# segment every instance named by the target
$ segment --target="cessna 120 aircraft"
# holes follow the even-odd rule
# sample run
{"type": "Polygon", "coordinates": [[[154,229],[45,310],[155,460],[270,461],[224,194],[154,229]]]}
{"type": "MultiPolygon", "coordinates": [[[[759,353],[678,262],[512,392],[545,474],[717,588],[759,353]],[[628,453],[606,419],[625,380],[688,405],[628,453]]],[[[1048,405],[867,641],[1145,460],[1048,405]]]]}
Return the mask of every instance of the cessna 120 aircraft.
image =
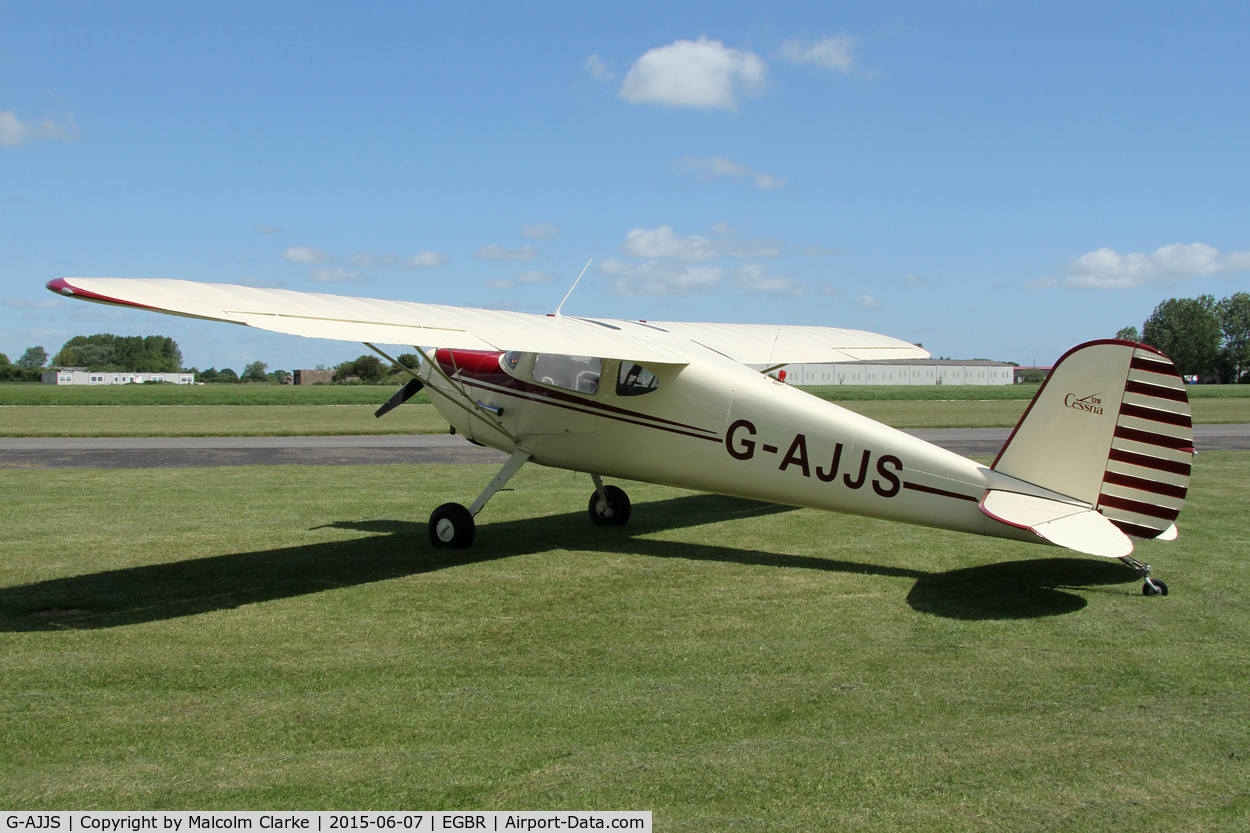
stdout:
{"type": "Polygon", "coordinates": [[[992,465],[981,464],[776,381],[766,372],[788,364],[928,357],[927,351],[902,341],[862,331],[822,327],[676,323],[535,315],[171,280],[60,278],[46,285],[65,297],[310,337],[360,342],[389,359],[375,344],[413,345],[424,359],[409,382],[376,412],[379,417],[424,388],[454,431],[511,457],[471,505],[443,504],[429,518],[429,536],[434,547],[470,547],[475,537],[475,516],[526,462],[589,473],[594,485],[588,512],[595,525],[625,525],[631,514],[626,492],[603,482],[603,477],[650,482],[792,506],[822,509],[1034,543],[1049,543],[1092,555],[1120,559],[1144,576],[1143,595],[1165,595],[1168,588],[1132,555],[1135,539],[1173,540],[1188,487],[1193,449],[1191,414],[1183,382],[1171,360],[1150,346],[1119,340],[1093,341],[1071,349],[1056,364],[992,465]]]}

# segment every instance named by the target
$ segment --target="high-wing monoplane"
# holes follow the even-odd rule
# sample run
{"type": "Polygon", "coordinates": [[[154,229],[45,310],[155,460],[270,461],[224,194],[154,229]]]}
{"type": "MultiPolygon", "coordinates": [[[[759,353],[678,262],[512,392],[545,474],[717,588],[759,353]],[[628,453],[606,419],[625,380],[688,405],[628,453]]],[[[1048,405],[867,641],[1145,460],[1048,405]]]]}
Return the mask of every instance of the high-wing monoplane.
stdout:
{"type": "Polygon", "coordinates": [[[1021,541],[1052,544],[1093,555],[1120,559],[1144,576],[1144,595],[1167,594],[1166,584],[1150,577],[1149,566],[1133,558],[1134,539],[1173,540],[1190,479],[1193,443],[1190,409],[1182,378],[1171,361],[1152,346],[1106,339],[1076,346],[1058,361],[993,463],[985,466],[772,379],[767,372],[789,364],[928,357],[927,351],[903,341],[862,331],[822,327],[676,323],[539,315],[170,280],[63,278],[48,282],[49,289],[67,297],[302,336],[360,342],[389,359],[376,345],[412,345],[423,358],[409,382],[378,410],[379,417],[424,388],[453,431],[511,456],[472,504],[444,503],[429,517],[429,539],[435,547],[469,547],[475,539],[475,516],[526,462],[588,473],[594,485],[587,512],[596,525],[624,525],[632,512],[627,494],[603,478],[651,482],[787,505],[828,510],[1021,541]]]}

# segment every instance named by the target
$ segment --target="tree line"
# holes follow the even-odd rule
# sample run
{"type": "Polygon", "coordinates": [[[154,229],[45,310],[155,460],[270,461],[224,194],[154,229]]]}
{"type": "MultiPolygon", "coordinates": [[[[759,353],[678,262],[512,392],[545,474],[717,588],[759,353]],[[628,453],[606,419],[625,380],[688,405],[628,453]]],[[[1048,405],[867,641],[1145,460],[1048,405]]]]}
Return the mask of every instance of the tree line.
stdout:
{"type": "MultiPolygon", "coordinates": [[[[280,369],[269,372],[267,363],[258,360],[247,365],[241,374],[230,368],[199,370],[193,367],[183,368],[181,350],[173,339],[163,336],[118,336],[111,334],[96,334],[88,336],[74,336],[51,358],[43,346],[28,347],[17,362],[11,362],[7,355],[0,353],[0,381],[39,382],[46,367],[75,367],[97,372],[195,373],[198,381],[210,383],[289,382],[293,373],[280,369]]],[[[395,363],[384,363],[375,356],[366,355],[333,366],[333,383],[382,384],[406,367],[416,369],[420,360],[415,354],[401,354],[395,363]]],[[[326,369],[323,364],[316,369],[326,369]]]]}
{"type": "Polygon", "coordinates": [[[1250,383],[1250,293],[1239,292],[1218,301],[1211,295],[1182,299],[1172,298],[1160,303],[1144,323],[1140,331],[1135,327],[1126,327],[1117,332],[1117,338],[1142,342],[1160,350],[1172,360],[1181,374],[1208,383],[1250,383]]]}

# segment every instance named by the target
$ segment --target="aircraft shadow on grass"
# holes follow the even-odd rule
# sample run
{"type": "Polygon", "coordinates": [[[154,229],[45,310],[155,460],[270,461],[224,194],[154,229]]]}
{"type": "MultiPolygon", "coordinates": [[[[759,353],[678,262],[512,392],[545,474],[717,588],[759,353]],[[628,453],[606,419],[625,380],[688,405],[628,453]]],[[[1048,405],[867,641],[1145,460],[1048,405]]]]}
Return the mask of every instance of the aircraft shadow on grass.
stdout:
{"type": "Polygon", "coordinates": [[[1080,610],[1087,601],[1071,590],[1134,581],[1137,573],[1116,562],[1079,558],[1048,558],[998,563],[937,573],[879,565],[640,537],[649,533],[792,511],[787,507],[713,495],[692,495],[651,503],[626,527],[593,527],[582,512],[481,525],[475,548],[460,550],[430,548],[425,523],[384,520],[331,523],[328,527],[369,533],[368,537],[113,570],[0,589],[0,631],[46,631],[108,628],[170,619],[529,554],[554,548],[916,579],[905,600],[915,611],[956,619],[1018,619],[1060,615],[1080,610]]]}

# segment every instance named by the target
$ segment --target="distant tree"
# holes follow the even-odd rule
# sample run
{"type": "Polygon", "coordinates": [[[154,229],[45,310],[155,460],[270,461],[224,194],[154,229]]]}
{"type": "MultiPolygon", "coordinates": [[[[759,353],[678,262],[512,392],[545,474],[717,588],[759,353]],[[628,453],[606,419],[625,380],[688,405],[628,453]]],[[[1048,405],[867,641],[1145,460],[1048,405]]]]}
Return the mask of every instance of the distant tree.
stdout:
{"type": "Polygon", "coordinates": [[[217,372],[217,377],[216,381],[219,383],[235,383],[239,382],[238,374],[230,368],[224,368],[217,372]]]}
{"type": "Polygon", "coordinates": [[[95,334],[90,336],[75,336],[65,343],[54,358],[54,364],[63,367],[92,367],[129,372],[179,372],[182,366],[182,353],[173,339],[163,336],[117,336],[110,334],[95,334]]]}
{"type": "Polygon", "coordinates": [[[1160,350],[1172,360],[1182,375],[1210,375],[1220,358],[1221,328],[1215,310],[1216,304],[1213,296],[1204,295],[1194,299],[1169,299],[1159,304],[1144,324],[1140,340],[1160,350]]]}
{"type": "Polygon", "coordinates": [[[1141,339],[1138,330],[1136,326],[1129,326],[1121,329],[1116,333],[1115,338],[1121,340],[1136,342],[1140,342],[1141,339]]]}
{"type": "Polygon", "coordinates": [[[1223,361],[1231,370],[1231,382],[1238,383],[1250,368],[1250,293],[1238,292],[1220,301],[1216,306],[1216,312],[1224,339],[1223,346],[1223,361]]]}
{"type": "Polygon", "coordinates": [[[263,382],[267,381],[267,364],[258,360],[247,365],[241,377],[243,380],[255,382],[263,382]]]}
{"type": "Polygon", "coordinates": [[[393,374],[401,372],[406,368],[410,370],[418,370],[420,363],[420,358],[416,354],[408,353],[402,353],[396,357],[396,363],[391,365],[390,373],[393,374]]]}
{"type": "Polygon", "coordinates": [[[18,367],[26,369],[35,369],[43,367],[47,363],[48,355],[45,349],[41,346],[28,347],[16,363],[18,367]]]}
{"type": "Polygon", "coordinates": [[[388,374],[388,370],[384,368],[380,360],[375,356],[369,355],[363,355],[352,361],[344,362],[336,366],[333,377],[334,381],[344,381],[350,376],[358,377],[363,383],[376,383],[385,379],[388,374]]]}
{"type": "Polygon", "coordinates": [[[11,364],[9,359],[7,355],[3,353],[0,353],[0,367],[7,367],[11,364]]]}

